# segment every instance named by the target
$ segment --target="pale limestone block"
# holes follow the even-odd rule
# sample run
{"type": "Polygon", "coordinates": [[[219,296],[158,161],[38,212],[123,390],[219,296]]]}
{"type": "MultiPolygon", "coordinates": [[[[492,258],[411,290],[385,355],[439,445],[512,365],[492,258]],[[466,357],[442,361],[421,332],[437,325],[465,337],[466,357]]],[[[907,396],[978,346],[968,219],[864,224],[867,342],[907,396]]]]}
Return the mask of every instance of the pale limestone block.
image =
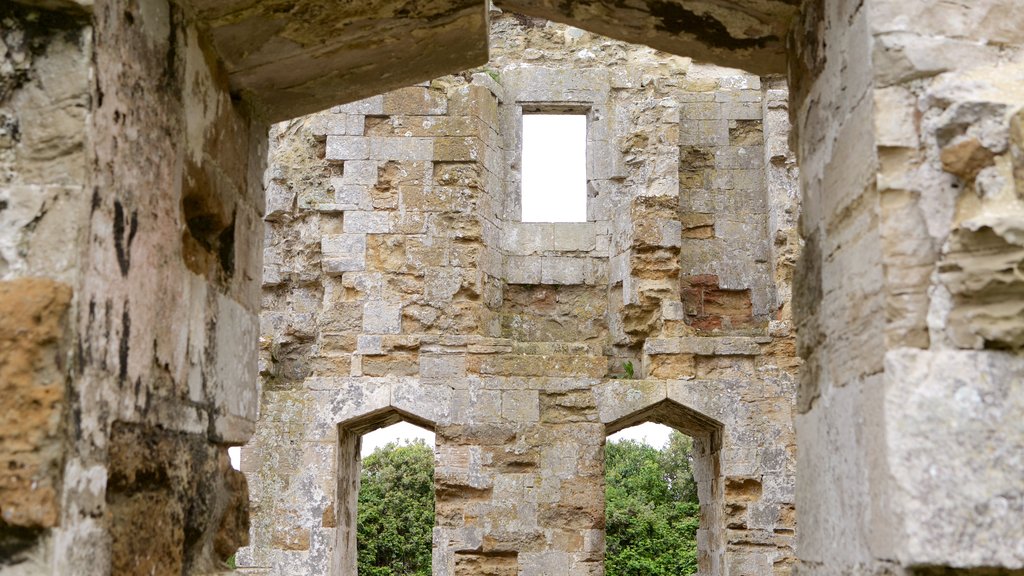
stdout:
{"type": "Polygon", "coordinates": [[[392,385],[391,392],[391,406],[396,409],[409,414],[429,425],[434,426],[447,424],[451,421],[450,414],[453,392],[451,386],[434,384],[426,384],[416,380],[403,380],[392,385]]]}
{"type": "MultiPolygon", "coordinates": [[[[630,415],[655,405],[667,399],[665,381],[645,380],[609,380],[594,387],[594,397],[601,423],[608,425],[613,425],[630,415]]],[[[618,429],[610,429],[608,433],[612,433],[618,429]]]]}
{"type": "Polygon", "coordinates": [[[511,255],[524,256],[534,255],[552,248],[553,224],[548,223],[508,222],[502,239],[502,248],[511,255]]]}
{"type": "Polygon", "coordinates": [[[518,423],[523,423],[538,422],[540,411],[539,402],[539,394],[537,390],[508,390],[502,392],[502,417],[507,420],[518,423]]]}
{"type": "Polygon", "coordinates": [[[552,240],[552,248],[559,251],[590,252],[596,248],[596,237],[597,227],[592,223],[556,223],[551,226],[552,240]]]}
{"type": "Polygon", "coordinates": [[[688,102],[679,104],[679,113],[681,119],[692,120],[713,120],[723,118],[723,105],[712,101],[705,101],[701,102],[688,102]]]}
{"type": "Polygon", "coordinates": [[[428,302],[442,306],[449,305],[453,297],[461,287],[463,278],[463,269],[447,267],[443,268],[431,267],[425,272],[424,285],[424,295],[428,302]]]}
{"type": "Polygon", "coordinates": [[[346,134],[356,136],[360,136],[364,134],[365,128],[365,115],[361,114],[351,114],[346,116],[346,134]]]}
{"type": "Polygon", "coordinates": [[[294,191],[288,186],[284,184],[276,182],[271,182],[266,191],[266,219],[273,220],[285,214],[290,213],[294,206],[296,195],[294,191]]]}
{"type": "Polygon", "coordinates": [[[727,119],[700,120],[686,119],[680,119],[680,145],[705,146],[723,146],[729,144],[729,128],[727,119]]]}
{"type": "Polygon", "coordinates": [[[540,284],[542,281],[542,264],[543,260],[539,257],[510,256],[506,258],[505,267],[505,276],[506,281],[512,284],[540,284]]]}
{"type": "Polygon", "coordinates": [[[372,186],[377,183],[378,175],[378,162],[375,160],[351,160],[344,163],[341,183],[349,185],[365,185],[372,186]]]}
{"type": "Polygon", "coordinates": [[[1024,567],[1024,525],[1021,521],[1024,501],[1024,427],[1024,358],[1006,353],[943,350],[931,351],[906,348],[888,351],[885,357],[884,409],[885,455],[889,493],[900,496],[889,501],[892,515],[888,520],[898,524],[900,539],[892,546],[900,561],[907,565],[939,565],[1024,567]]]}
{"type": "Polygon", "coordinates": [[[334,378],[310,379],[307,383],[313,401],[307,405],[313,409],[312,427],[324,430],[341,425],[387,408],[391,400],[391,383],[381,379],[358,377],[354,378],[334,378]]]}
{"type": "Polygon", "coordinates": [[[764,162],[764,150],[763,146],[726,146],[724,147],[719,147],[714,150],[716,168],[723,169],[762,169],[764,162]]]}
{"type": "Polygon", "coordinates": [[[383,95],[379,95],[347,104],[336,106],[331,109],[332,112],[339,114],[379,115],[383,115],[383,95]]]}
{"type": "Polygon", "coordinates": [[[362,160],[369,158],[370,149],[369,142],[366,138],[351,136],[328,136],[326,150],[325,159],[333,161],[362,160]]]}
{"type": "Polygon", "coordinates": [[[466,374],[466,357],[462,354],[426,354],[421,352],[419,359],[420,371],[421,378],[438,378],[442,379],[453,378],[463,378],[466,374]]]}
{"type": "Polygon", "coordinates": [[[758,101],[744,102],[732,102],[722,104],[721,113],[724,118],[732,120],[758,120],[762,118],[762,107],[758,98],[758,101]]]}
{"type": "Polygon", "coordinates": [[[489,390],[473,387],[469,389],[454,390],[452,400],[452,424],[477,424],[498,422],[501,418],[501,393],[497,390],[489,390]]]}
{"type": "Polygon", "coordinates": [[[368,157],[378,160],[401,161],[430,161],[434,159],[433,143],[435,139],[418,137],[372,137],[367,139],[369,148],[368,157]]]}
{"type": "Polygon", "coordinates": [[[589,180],[607,180],[626,177],[630,171],[623,161],[623,155],[611,141],[605,140],[595,140],[587,146],[587,176],[589,180]]]}
{"type": "Polygon", "coordinates": [[[380,355],[384,353],[383,346],[383,337],[380,335],[358,335],[357,338],[356,353],[362,355],[380,355]]]}
{"type": "Polygon", "coordinates": [[[917,148],[919,144],[918,130],[915,119],[917,115],[917,98],[911,91],[903,87],[888,87],[874,90],[874,113],[875,136],[879,146],[917,148]]]}
{"type": "Polygon", "coordinates": [[[398,334],[401,330],[401,304],[382,300],[371,300],[364,303],[363,324],[363,331],[368,334],[398,334]]]}
{"type": "Polygon", "coordinates": [[[346,184],[343,178],[335,177],[331,179],[331,183],[335,191],[335,204],[339,206],[343,210],[365,210],[372,208],[370,192],[370,186],[361,184],[346,184]]]}
{"type": "Polygon", "coordinates": [[[720,190],[729,190],[752,191],[762,192],[764,188],[764,178],[763,171],[759,169],[734,169],[730,170],[717,170],[712,177],[712,188],[720,190]]]}
{"type": "Polygon", "coordinates": [[[313,136],[321,138],[328,136],[343,136],[347,134],[347,115],[325,114],[318,114],[311,117],[309,120],[308,130],[313,136]]]}
{"type": "Polygon", "coordinates": [[[565,285],[584,284],[588,276],[589,263],[587,258],[555,257],[543,257],[541,261],[541,283],[546,284],[565,285]]]}
{"type": "Polygon", "coordinates": [[[335,275],[347,272],[359,271],[365,269],[366,238],[364,234],[340,234],[336,235],[326,235],[321,239],[322,265],[324,272],[330,275],[335,275]]]}
{"type": "Polygon", "coordinates": [[[685,308],[682,302],[669,300],[662,300],[662,317],[664,320],[675,321],[681,321],[685,319],[685,308]]]}
{"type": "Polygon", "coordinates": [[[343,226],[344,232],[348,234],[386,233],[391,231],[390,225],[391,221],[388,213],[380,211],[346,211],[344,215],[343,226]]]}

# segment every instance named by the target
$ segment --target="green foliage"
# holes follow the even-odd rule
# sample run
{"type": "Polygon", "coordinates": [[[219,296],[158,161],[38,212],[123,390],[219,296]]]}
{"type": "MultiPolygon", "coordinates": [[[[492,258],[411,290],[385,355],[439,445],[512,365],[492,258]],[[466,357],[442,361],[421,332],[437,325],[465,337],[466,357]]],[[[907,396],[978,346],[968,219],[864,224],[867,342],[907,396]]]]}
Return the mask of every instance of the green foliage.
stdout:
{"type": "MultiPolygon", "coordinates": [[[[696,532],[699,522],[699,506],[690,464],[691,440],[684,435],[674,431],[663,451],[633,441],[609,442],[606,447],[606,576],[681,576],[695,573],[697,569],[696,532]]],[[[433,451],[421,440],[406,445],[388,444],[364,459],[358,506],[358,568],[360,576],[429,576],[431,572],[431,536],[434,523],[433,451]]]]}
{"type": "Polygon", "coordinates": [[[616,379],[635,379],[635,370],[632,361],[626,361],[622,363],[623,374],[613,375],[612,374],[611,378],[616,379]]]}
{"type": "Polygon", "coordinates": [[[661,451],[636,441],[609,442],[606,446],[606,576],[676,576],[692,574],[697,571],[696,531],[699,523],[699,506],[689,461],[691,446],[689,438],[674,431],[667,447],[661,451]]]}
{"type": "Polygon", "coordinates": [[[376,450],[362,461],[361,487],[359,492],[357,528],[358,572],[360,576],[431,576],[432,531],[434,524],[434,491],[433,486],[434,458],[432,449],[421,440],[403,445],[390,443],[376,450]]]}
{"type": "Polygon", "coordinates": [[[627,361],[623,363],[623,367],[625,374],[625,379],[634,379],[635,375],[633,363],[631,361],[627,361]]]}

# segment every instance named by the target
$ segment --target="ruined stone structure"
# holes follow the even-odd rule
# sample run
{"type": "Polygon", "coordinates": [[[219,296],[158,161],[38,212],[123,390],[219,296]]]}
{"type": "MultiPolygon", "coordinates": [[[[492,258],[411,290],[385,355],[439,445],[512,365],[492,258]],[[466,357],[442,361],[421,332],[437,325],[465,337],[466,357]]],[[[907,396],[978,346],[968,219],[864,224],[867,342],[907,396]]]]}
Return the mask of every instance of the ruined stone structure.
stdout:
{"type": "MultiPolygon", "coordinates": [[[[472,535],[465,511],[495,514],[510,493],[515,460],[478,462],[484,478],[466,478],[476,456],[506,454],[505,406],[532,406],[505,396],[536,394],[537,431],[558,418],[577,460],[544,461],[545,438],[524,438],[522,476],[560,481],[557,490],[535,485],[522,494],[592,493],[601,466],[594,452],[606,432],[637,417],[669,419],[699,436],[721,473],[704,481],[705,499],[721,497],[721,518],[706,517],[705,567],[722,572],[746,572],[742,558],[774,558],[783,534],[744,557],[770,525],[763,503],[783,505],[766,469],[729,469],[737,447],[779,448],[777,438],[737,439],[731,431],[762,425],[671,382],[738,382],[731,404],[755,406],[772,395],[737,377],[770,365],[785,375],[785,325],[771,326],[773,307],[787,301],[784,261],[794,247],[784,185],[786,168],[774,162],[781,103],[767,82],[707,89],[760,97],[765,208],[744,221],[724,205],[707,211],[681,192],[689,180],[714,183],[731,141],[684,143],[684,118],[713,132],[730,103],[683,102],[692,68],[676,84],[608,78],[609,88],[677,102],[651,125],[656,108],[609,124],[605,135],[651,132],[634,166],[611,136],[592,191],[609,211],[592,213],[593,250],[587,233],[567,235],[588,249],[567,254],[545,235],[516,237],[498,159],[507,161],[510,131],[481,108],[461,115],[460,103],[515,108],[514,74],[417,89],[430,98],[419,111],[442,120],[466,115],[479,159],[438,161],[440,134],[405,135],[393,120],[411,101],[377,112],[392,124],[367,122],[348,144],[368,146],[365,160],[336,140],[336,163],[313,171],[311,178],[337,178],[341,196],[298,204],[301,187],[266,172],[268,125],[485,64],[491,15],[485,0],[18,0],[0,5],[0,570],[6,574],[172,574],[208,572],[249,537],[246,481],[228,468],[225,450],[257,435],[263,215],[270,211],[282,231],[281,194],[293,190],[304,224],[320,240],[324,295],[306,302],[380,300],[408,289],[422,295],[418,316],[391,308],[350,328],[355,350],[345,374],[320,375],[351,343],[313,351],[311,336],[292,335],[290,355],[265,367],[285,392],[328,394],[343,378],[383,382],[302,441],[324,441],[339,421],[342,448],[383,413],[435,422],[443,451],[467,457],[438,476],[454,488],[480,481],[480,491],[444,494],[438,564],[455,566],[472,535]],[[409,233],[387,218],[386,180],[414,189],[473,188],[472,198],[450,197],[452,224],[409,233]],[[407,266],[416,233],[445,244],[443,278],[412,269],[391,277],[408,283],[345,285],[346,267],[407,266]],[[343,185],[348,161],[370,160],[372,140],[426,138],[430,159],[400,158],[343,185]],[[715,340],[715,305],[750,291],[749,340],[715,340]],[[426,369],[462,371],[458,356],[465,355],[465,387],[411,401],[402,383],[430,384],[426,369]],[[709,265],[772,238],[741,283],[709,265]],[[740,511],[730,506],[729,477],[762,477],[761,492],[740,511]],[[531,364],[506,360],[516,351],[543,361],[543,346],[554,346],[543,376],[509,375],[531,364]],[[622,359],[648,357],[640,381],[605,380],[622,359]],[[445,322],[475,318],[475,336],[505,341],[486,349],[445,322]],[[524,325],[501,324],[538,298],[546,305],[524,325]],[[562,329],[573,301],[606,304],[605,314],[579,313],[562,329]],[[761,222],[766,235],[739,239],[727,224],[761,222]],[[705,174],[674,174],[688,145],[705,174]],[[395,262],[383,262],[374,234],[395,243],[395,262]],[[571,256],[581,275],[543,262],[571,256]],[[367,229],[362,261],[342,243],[355,242],[367,229]],[[513,264],[540,262],[540,275],[513,264]],[[642,412],[649,405],[689,410],[642,412]],[[732,511],[747,529],[727,526],[732,511]],[[584,331],[587,341],[558,340],[584,331]],[[659,222],[683,226],[678,237],[659,222]]],[[[1018,573],[1024,569],[1024,402],[1022,336],[1024,262],[1024,14],[1016,0],[943,1],[897,0],[503,0],[500,7],[759,74],[787,74],[793,149],[799,165],[801,255],[792,282],[792,317],[801,359],[795,405],[797,530],[793,571],[803,574],[1018,573]]],[[[569,498],[579,511],[538,500],[536,520],[565,541],[519,546],[512,531],[486,542],[500,552],[463,561],[527,562],[595,565],[597,501],[569,498]],[[574,550],[577,535],[586,539],[572,559],[545,552],[574,550]]],[[[300,548],[307,515],[327,498],[282,519],[282,537],[300,548]]],[[[300,564],[327,547],[323,517],[306,550],[281,550],[280,557],[300,564]]],[[[275,549],[262,520],[265,500],[253,502],[252,552],[275,549]]],[[[339,306],[337,323],[354,322],[354,307],[339,306]]],[[[253,473],[253,494],[265,494],[264,477],[253,473]]],[[[289,272],[276,279],[283,293],[295,282],[289,272]]],[[[745,324],[723,316],[722,329],[745,324]]]]}
{"type": "Polygon", "coordinates": [[[646,420],[662,421],[694,437],[698,458],[694,465],[703,509],[699,542],[702,573],[787,574],[793,561],[795,440],[792,428],[797,366],[787,299],[795,256],[795,172],[767,181],[766,158],[782,173],[793,164],[785,146],[789,125],[776,121],[765,136],[765,112],[785,115],[785,91],[764,86],[756,75],[705,66],[533,18],[494,15],[491,61],[481,70],[394,91],[280,125],[272,130],[265,257],[262,356],[262,409],[256,439],[242,451],[253,504],[252,540],[237,564],[259,574],[355,574],[355,518],[360,434],[402,418],[437,431],[435,574],[603,575],[603,445],[607,434],[646,420]],[[587,114],[588,190],[586,223],[520,222],[521,116],[535,110],[574,111],[587,114]],[[637,366],[636,380],[614,379],[627,360],[637,366]]]}

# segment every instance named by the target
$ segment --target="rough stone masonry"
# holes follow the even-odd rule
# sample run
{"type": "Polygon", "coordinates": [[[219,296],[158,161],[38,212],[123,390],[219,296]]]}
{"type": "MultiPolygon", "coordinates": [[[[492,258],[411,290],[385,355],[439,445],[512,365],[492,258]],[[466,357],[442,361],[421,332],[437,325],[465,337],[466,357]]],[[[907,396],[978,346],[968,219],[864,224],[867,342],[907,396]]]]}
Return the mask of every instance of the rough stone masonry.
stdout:
{"type": "MultiPolygon", "coordinates": [[[[781,446],[783,436],[739,434],[762,423],[715,407],[793,400],[766,376],[725,385],[738,374],[797,371],[794,498],[799,520],[792,571],[802,575],[1019,575],[1024,568],[1024,354],[1021,337],[1024,300],[1024,14],[1018,0],[504,0],[500,6],[709,62],[788,76],[788,98],[773,80],[708,80],[696,65],[662,73],[635,49],[601,51],[592,36],[551,38],[520,58],[558,58],[607,81],[607,94],[548,77],[551,90],[530,96],[508,65],[492,64],[491,74],[423,86],[423,109],[385,97],[345,109],[345,134],[333,127],[335,158],[306,173],[327,183],[298,185],[267,171],[268,125],[485,64],[490,22],[504,26],[485,0],[15,0],[0,7],[0,574],[177,574],[213,572],[250,534],[246,482],[229,468],[225,450],[258,437],[261,282],[268,195],[272,241],[286,215],[313,236],[301,253],[321,267],[269,279],[293,328],[265,330],[284,337],[263,354],[266,389],[336,397],[340,377],[369,384],[286,454],[281,466],[336,470],[341,487],[319,487],[327,515],[317,530],[308,510],[283,511],[277,539],[300,551],[268,546],[263,499],[254,501],[253,543],[287,567],[326,551],[325,530],[351,517],[339,495],[353,495],[354,458],[322,463],[331,450],[352,455],[358,433],[398,417],[434,424],[459,467],[439,475],[454,487],[439,535],[439,563],[510,571],[534,562],[598,565],[598,502],[561,494],[595,494],[600,437],[635,418],[663,419],[706,439],[707,460],[723,468],[704,477],[705,523],[705,567],[722,575],[781,551],[782,532],[762,546],[777,493],[768,480],[721,486],[730,477],[786,477],[735,465],[742,446],[781,446]],[[591,164],[593,214],[572,239],[516,225],[514,129],[506,128],[517,99],[561,92],[578,111],[583,100],[603,160],[591,164]],[[524,469],[522,494],[538,495],[536,519],[559,543],[530,539],[531,527],[484,538],[483,530],[510,493],[517,467],[524,469]],[[512,397],[536,393],[537,435],[522,433],[522,461],[500,459],[512,439],[503,406],[532,407],[512,397]],[[727,148],[764,139],[764,189],[743,206],[724,202],[755,180],[727,148]],[[760,97],[762,132],[724,117],[751,102],[684,101],[685,94],[710,92],[760,97]],[[590,453],[566,462],[542,451],[541,422],[554,421],[590,453]],[[489,127],[396,126],[396,109],[413,118],[475,117],[489,127]],[[428,183],[432,194],[449,187],[451,211],[402,208],[428,183]],[[355,343],[323,337],[324,302],[359,302],[330,317],[355,343]],[[784,137],[787,112],[799,171],[799,220],[784,137]],[[333,194],[334,213],[281,199],[333,194]],[[627,358],[642,368],[640,381],[607,380],[627,358]],[[547,554],[582,536],[590,537],[577,558],[547,554]],[[379,154],[398,137],[430,141],[398,146],[392,167],[379,154]],[[372,178],[345,164],[372,160],[386,165],[372,178]],[[795,332],[800,367],[785,367],[787,339],[795,332]],[[628,90],[659,105],[614,104],[628,90]],[[391,180],[413,192],[380,199],[391,180]],[[420,295],[408,316],[396,294],[420,295]],[[636,58],[641,77],[614,76],[636,58]],[[422,212],[421,224],[391,216],[422,212]],[[748,529],[728,526],[735,511],[748,529]]],[[[283,412],[262,417],[294,438],[309,419],[283,412]]],[[[307,475],[279,491],[288,498],[314,479],[307,475]]],[[[257,496],[274,489],[250,472],[257,496]]],[[[274,146],[303,151],[294,134],[274,146]]],[[[325,141],[328,130],[295,127],[325,141]]]]}
{"type": "Polygon", "coordinates": [[[797,257],[795,171],[788,149],[785,86],[734,70],[714,68],[539,19],[496,13],[491,20],[491,60],[486,66],[279,124],[272,129],[261,340],[262,414],[255,438],[243,450],[243,468],[250,480],[253,525],[250,546],[239,553],[238,565],[255,574],[355,574],[355,509],[358,486],[359,435],[402,418],[437,431],[435,575],[603,575],[604,449],[606,435],[642,421],[661,421],[694,437],[702,513],[698,555],[702,574],[788,575],[793,562],[795,443],[792,427],[797,365],[789,310],[790,278],[797,257]],[[587,220],[576,223],[520,222],[521,116],[535,111],[582,113],[587,117],[587,220]],[[623,362],[636,365],[636,379],[622,379],[623,362]]]}

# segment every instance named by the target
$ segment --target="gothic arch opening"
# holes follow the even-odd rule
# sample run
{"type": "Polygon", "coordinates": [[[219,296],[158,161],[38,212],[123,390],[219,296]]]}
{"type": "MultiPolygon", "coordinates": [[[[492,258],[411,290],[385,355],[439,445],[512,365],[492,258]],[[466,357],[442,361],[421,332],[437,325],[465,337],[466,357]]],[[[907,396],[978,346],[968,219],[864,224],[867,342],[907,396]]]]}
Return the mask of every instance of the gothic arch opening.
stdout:
{"type": "Polygon", "coordinates": [[[689,437],[692,442],[690,466],[696,486],[700,512],[699,526],[697,530],[697,573],[703,576],[721,576],[724,572],[725,535],[722,520],[722,511],[724,507],[724,490],[720,461],[721,445],[723,428],[722,424],[713,419],[674,401],[666,399],[607,424],[606,433],[611,436],[623,430],[648,422],[662,424],[689,437]]]}
{"type": "MultiPolygon", "coordinates": [[[[434,423],[422,418],[392,407],[375,413],[343,422],[338,425],[337,465],[336,469],[337,487],[335,498],[335,512],[336,538],[332,558],[331,576],[357,576],[359,552],[358,531],[358,504],[360,496],[360,483],[363,454],[362,442],[365,435],[390,427],[401,422],[407,422],[430,432],[434,432],[434,423]]],[[[388,511],[395,514],[400,511],[388,511]]]]}

